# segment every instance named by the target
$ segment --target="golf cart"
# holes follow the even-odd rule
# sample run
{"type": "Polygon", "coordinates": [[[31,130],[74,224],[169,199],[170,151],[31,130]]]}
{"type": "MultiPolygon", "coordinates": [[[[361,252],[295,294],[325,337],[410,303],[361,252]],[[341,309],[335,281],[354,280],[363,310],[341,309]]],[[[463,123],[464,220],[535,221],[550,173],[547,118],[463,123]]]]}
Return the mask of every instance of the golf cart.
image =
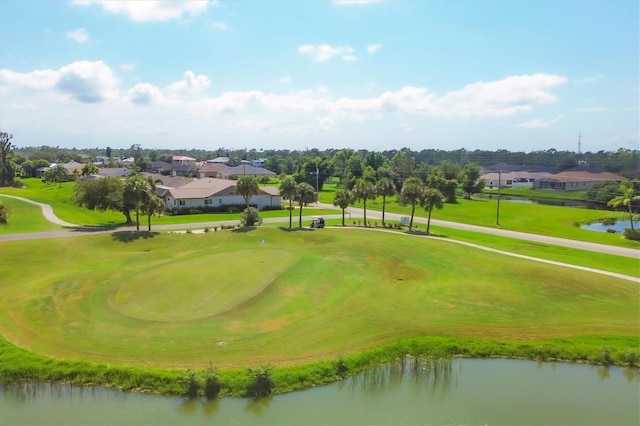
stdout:
{"type": "Polygon", "coordinates": [[[313,216],[310,227],[313,228],[324,228],[325,222],[323,217],[317,216],[313,216]]]}

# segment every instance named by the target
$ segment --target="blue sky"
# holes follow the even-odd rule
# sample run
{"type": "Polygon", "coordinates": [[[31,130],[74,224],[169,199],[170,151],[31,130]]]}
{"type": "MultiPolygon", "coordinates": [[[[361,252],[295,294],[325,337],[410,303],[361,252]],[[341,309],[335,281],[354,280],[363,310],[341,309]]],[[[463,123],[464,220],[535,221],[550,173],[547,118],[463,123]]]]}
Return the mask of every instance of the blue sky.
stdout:
{"type": "Polygon", "coordinates": [[[360,148],[379,151],[400,148],[534,151],[550,149],[577,151],[580,133],[583,151],[640,149],[640,18],[638,1],[585,2],[581,1],[321,1],[56,1],[0,0],[0,130],[14,134],[13,142],[19,146],[105,147],[124,148],[139,143],[145,148],[253,149],[360,148]]]}

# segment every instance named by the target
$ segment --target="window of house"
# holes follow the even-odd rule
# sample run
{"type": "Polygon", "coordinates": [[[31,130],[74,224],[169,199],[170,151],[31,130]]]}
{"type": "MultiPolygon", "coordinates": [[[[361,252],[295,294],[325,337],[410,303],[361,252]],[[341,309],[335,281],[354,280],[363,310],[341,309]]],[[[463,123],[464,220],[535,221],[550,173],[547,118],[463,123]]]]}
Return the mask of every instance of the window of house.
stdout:
{"type": "Polygon", "coordinates": [[[210,199],[205,199],[204,201],[204,205],[212,205],[212,200],[210,199]]]}
{"type": "Polygon", "coordinates": [[[219,205],[222,205],[223,203],[223,201],[220,197],[218,200],[219,205]]]}
{"type": "Polygon", "coordinates": [[[185,200],[179,200],[179,206],[185,206],[186,204],[185,200]]]}

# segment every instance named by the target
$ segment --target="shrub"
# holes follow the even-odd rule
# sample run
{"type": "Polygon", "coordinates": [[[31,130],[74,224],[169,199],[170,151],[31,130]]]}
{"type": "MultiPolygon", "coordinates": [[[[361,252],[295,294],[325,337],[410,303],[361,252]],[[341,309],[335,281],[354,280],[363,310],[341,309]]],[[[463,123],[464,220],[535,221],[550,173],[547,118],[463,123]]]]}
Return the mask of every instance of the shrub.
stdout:
{"type": "Polygon", "coordinates": [[[197,397],[199,392],[200,386],[197,376],[195,372],[191,370],[187,370],[185,374],[180,381],[183,386],[185,395],[189,396],[191,398],[197,397]]]}
{"type": "Polygon", "coordinates": [[[610,349],[609,348],[605,346],[606,347],[602,347],[597,359],[601,364],[606,365],[611,365],[613,364],[613,360],[610,349]]]}
{"type": "Polygon", "coordinates": [[[209,368],[203,372],[203,383],[204,392],[205,396],[209,399],[213,399],[217,397],[221,390],[221,386],[217,369],[212,365],[210,364],[209,368]]]}
{"type": "Polygon", "coordinates": [[[208,227],[205,227],[204,230],[205,233],[210,233],[211,231],[212,230],[208,227]]]}
{"type": "Polygon", "coordinates": [[[249,207],[244,210],[241,214],[240,222],[242,226],[253,226],[257,223],[262,223],[262,219],[257,209],[253,207],[249,207]]]}
{"type": "Polygon", "coordinates": [[[640,356],[638,352],[632,351],[628,351],[624,353],[620,356],[621,360],[630,367],[634,367],[638,366],[638,361],[640,360],[640,356]]]}
{"type": "Polygon", "coordinates": [[[625,238],[631,240],[640,241],[640,230],[635,229],[633,230],[630,228],[625,228],[623,232],[624,239],[625,238]]]}
{"type": "Polygon", "coordinates": [[[191,229],[187,229],[186,232],[187,234],[191,234],[192,232],[192,230],[191,229]]]}
{"type": "Polygon", "coordinates": [[[247,396],[257,397],[266,396],[272,393],[274,385],[271,373],[272,368],[269,364],[268,366],[262,366],[255,368],[249,368],[247,372],[250,382],[247,391],[247,396]]]}
{"type": "Polygon", "coordinates": [[[349,371],[349,367],[346,362],[343,356],[340,356],[336,361],[336,372],[337,376],[342,377],[344,377],[349,371]]]}
{"type": "Polygon", "coordinates": [[[202,210],[195,208],[191,208],[189,209],[188,210],[188,214],[202,214],[203,212],[202,210]]]}
{"type": "Polygon", "coordinates": [[[214,226],[213,228],[215,233],[216,231],[217,233],[218,227],[218,226],[214,226]]]}
{"type": "Polygon", "coordinates": [[[618,232],[616,230],[612,228],[609,228],[605,231],[608,233],[614,233],[618,232]]]}

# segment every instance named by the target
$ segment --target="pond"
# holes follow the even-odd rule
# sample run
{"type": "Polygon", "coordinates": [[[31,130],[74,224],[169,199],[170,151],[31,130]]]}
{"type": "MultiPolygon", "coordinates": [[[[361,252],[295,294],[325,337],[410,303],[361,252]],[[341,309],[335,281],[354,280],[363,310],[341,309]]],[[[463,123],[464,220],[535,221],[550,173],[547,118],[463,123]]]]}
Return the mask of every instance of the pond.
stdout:
{"type": "MultiPolygon", "coordinates": [[[[536,199],[519,196],[501,195],[500,198],[501,201],[506,201],[533,204],[579,208],[596,208],[585,201],[573,200],[547,199],[536,199]]],[[[498,199],[498,195],[487,195],[483,194],[481,195],[474,195],[474,197],[489,199],[498,199]]]]}
{"type": "MultiPolygon", "coordinates": [[[[622,233],[625,228],[631,228],[631,220],[618,220],[613,223],[607,223],[597,222],[589,224],[580,225],[581,229],[591,230],[601,232],[613,232],[608,230],[611,229],[618,233],[622,233]]],[[[634,221],[634,228],[638,229],[640,226],[640,221],[634,221]]]]}
{"type": "Polygon", "coordinates": [[[636,369],[510,360],[481,360],[457,359],[450,362],[450,369],[440,374],[425,375],[403,368],[388,367],[326,386],[257,400],[228,398],[213,401],[126,393],[98,388],[80,388],[67,386],[27,385],[9,387],[0,390],[0,424],[305,424],[627,424],[640,424],[640,372],[636,369]]]}

